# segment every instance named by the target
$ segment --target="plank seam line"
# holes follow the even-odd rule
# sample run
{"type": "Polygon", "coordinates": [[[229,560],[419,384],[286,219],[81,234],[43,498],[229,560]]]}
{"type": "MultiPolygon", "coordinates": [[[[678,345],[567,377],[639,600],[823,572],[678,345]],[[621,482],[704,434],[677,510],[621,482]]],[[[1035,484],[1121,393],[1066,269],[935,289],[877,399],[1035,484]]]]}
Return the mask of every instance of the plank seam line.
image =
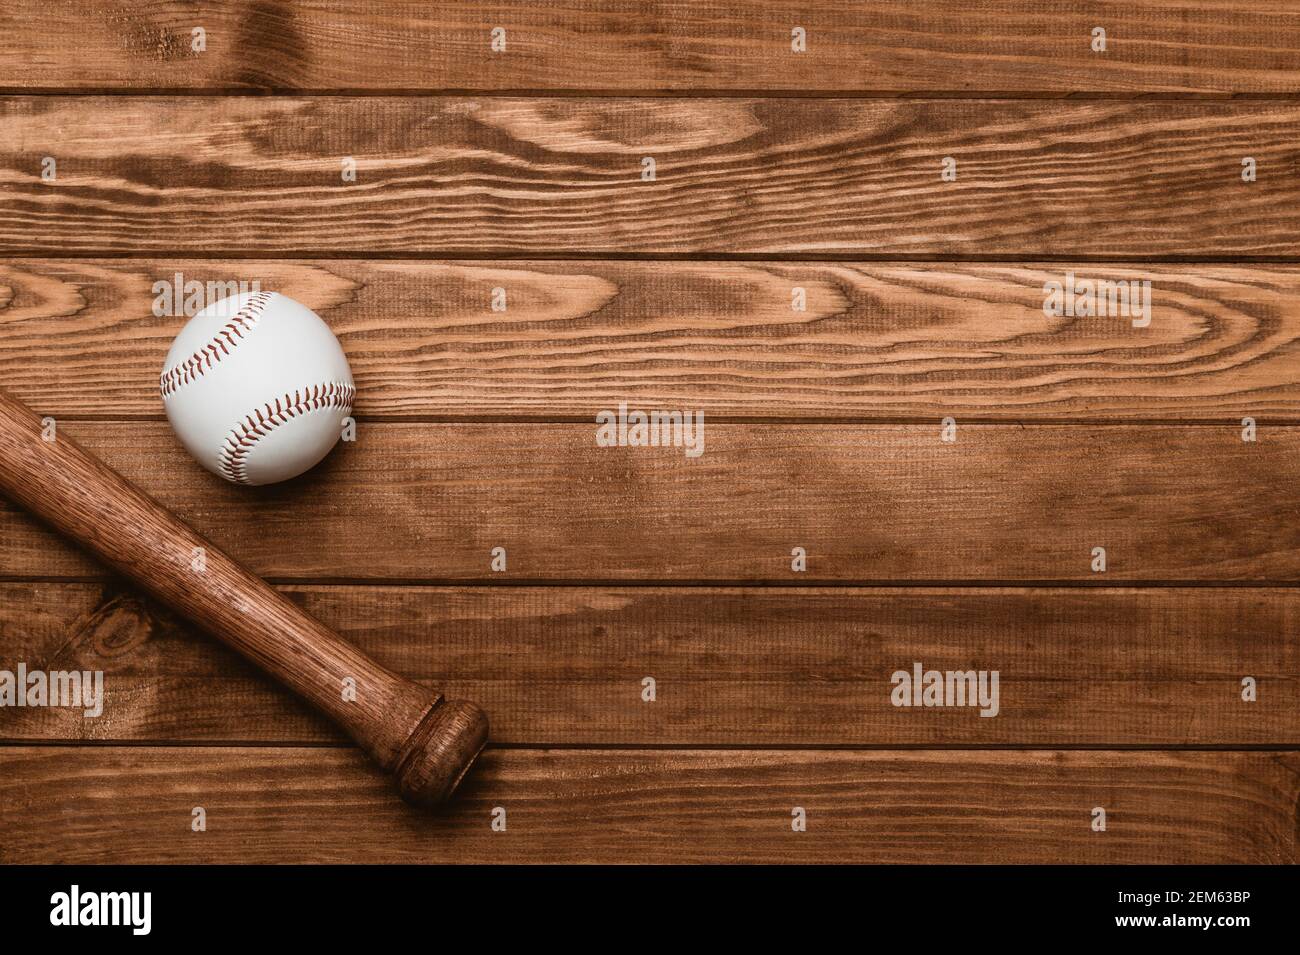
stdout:
{"type": "Polygon", "coordinates": [[[928,100],[974,102],[1112,102],[1143,104],[1167,103],[1218,105],[1238,103],[1300,102],[1300,91],[1154,91],[1144,92],[1096,90],[932,90],[768,88],[674,87],[639,89],[600,88],[554,88],[398,87],[386,88],[340,87],[335,88],[274,86],[259,87],[237,86],[183,87],[129,86],[33,87],[0,84],[0,97],[110,97],[126,99],[152,97],[200,98],[423,98],[644,99],[684,99],[729,100],[782,99],[924,102],[928,100]]]}
{"type": "MultiPolygon", "coordinates": [[[[1095,428],[1240,428],[1240,413],[1225,413],[1223,417],[1185,418],[1133,417],[1079,418],[955,416],[962,425],[972,427],[1025,429],[1043,427],[1088,429],[1095,428]]],[[[781,416],[709,415],[708,422],[713,425],[830,427],[869,426],[933,427],[941,416],[951,415],[952,411],[936,412],[930,416],[829,416],[825,417],[781,416]]],[[[593,425],[596,421],[589,415],[466,414],[462,415],[380,415],[353,415],[358,424],[405,425],[593,425]]],[[[168,420],[164,414],[125,414],[106,416],[91,414],[58,414],[59,421],[92,424],[117,424],[164,423],[168,420]]],[[[1300,418],[1253,415],[1257,425],[1291,428],[1300,427],[1300,418]]],[[[608,399],[592,401],[593,407],[608,399]]]]}
{"type": "MultiPolygon", "coordinates": [[[[1170,753],[1193,752],[1242,753],[1266,752],[1300,753],[1300,743],[1240,744],[960,744],[939,747],[932,744],[856,744],[834,743],[787,744],[687,743],[529,743],[492,741],[487,746],[488,751],[609,752],[671,752],[866,753],[910,752],[915,753],[999,752],[1113,752],[1170,753]]],[[[344,741],[213,741],[6,739],[0,738],[0,748],[123,749],[189,749],[193,750],[254,749],[355,751],[362,755],[354,744],[344,741]]]]}
{"type": "Polygon", "coordinates": [[[753,252],[730,252],[719,250],[667,252],[586,249],[574,251],[499,249],[440,249],[348,251],[313,249],[285,249],[269,252],[256,250],[214,249],[119,250],[100,248],[62,248],[48,250],[0,247],[0,253],[6,260],[25,261],[105,260],[110,261],[145,261],[161,259],[180,259],[192,261],[280,261],[309,260],[348,262],[521,262],[682,262],[697,265],[737,263],[821,263],[847,265],[858,264],[907,266],[912,264],[1015,265],[1026,267],[1067,264],[1130,267],[1171,265],[1216,266],[1300,265],[1300,255],[1231,255],[1198,253],[1146,256],[1038,252],[901,254],[894,252],[870,252],[850,249],[834,252],[808,252],[776,249],[753,252]]]}
{"type": "MultiPolygon", "coordinates": [[[[1300,580],[1129,580],[1112,576],[1110,583],[1081,578],[1045,579],[952,580],[932,579],[817,579],[805,581],[766,579],[582,578],[500,578],[304,577],[262,576],[267,583],[279,587],[445,589],[483,589],[572,588],[635,589],[826,590],[1011,590],[1132,591],[1181,589],[1286,591],[1300,589],[1300,580]]],[[[101,585],[116,578],[106,573],[102,575],[40,575],[0,574],[0,584],[101,585]]],[[[0,509],[0,519],[8,515],[0,509]]]]}

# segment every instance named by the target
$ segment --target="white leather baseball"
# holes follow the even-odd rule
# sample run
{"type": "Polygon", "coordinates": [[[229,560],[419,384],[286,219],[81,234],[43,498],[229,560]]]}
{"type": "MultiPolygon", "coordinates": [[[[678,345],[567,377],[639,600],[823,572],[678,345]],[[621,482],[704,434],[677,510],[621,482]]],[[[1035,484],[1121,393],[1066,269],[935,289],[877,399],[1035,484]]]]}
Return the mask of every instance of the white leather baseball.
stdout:
{"type": "Polygon", "coordinates": [[[285,480],[305,472],[323,459],[340,437],[344,418],[350,415],[356,388],[340,344],[321,318],[300,303],[277,293],[243,293],[213,303],[194,316],[177,335],[166,360],[159,384],[170,423],[185,447],[205,468],[237,484],[261,485],[285,480]]]}

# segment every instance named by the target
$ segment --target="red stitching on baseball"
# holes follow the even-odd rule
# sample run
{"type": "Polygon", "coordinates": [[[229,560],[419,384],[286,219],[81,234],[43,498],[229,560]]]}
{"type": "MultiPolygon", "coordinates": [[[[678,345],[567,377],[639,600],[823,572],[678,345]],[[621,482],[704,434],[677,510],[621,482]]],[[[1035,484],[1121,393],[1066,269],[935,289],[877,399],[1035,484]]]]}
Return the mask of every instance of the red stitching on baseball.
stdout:
{"type": "Polygon", "coordinates": [[[182,386],[200,377],[225,355],[229,354],[227,343],[232,349],[237,343],[236,339],[241,339],[257,325],[259,316],[271,299],[273,293],[259,292],[253,295],[227,324],[217,332],[212,341],[196,352],[189,358],[160,375],[160,389],[164,400],[182,386]],[[226,344],[221,343],[224,337],[226,344]]]}
{"type": "Polygon", "coordinates": [[[256,409],[231,431],[218,456],[218,470],[231,482],[248,485],[247,459],[259,440],[281,425],[299,415],[326,408],[341,408],[350,412],[356,389],[351,385],[331,382],[288,394],[275,400],[274,407],[269,403],[256,409]]]}

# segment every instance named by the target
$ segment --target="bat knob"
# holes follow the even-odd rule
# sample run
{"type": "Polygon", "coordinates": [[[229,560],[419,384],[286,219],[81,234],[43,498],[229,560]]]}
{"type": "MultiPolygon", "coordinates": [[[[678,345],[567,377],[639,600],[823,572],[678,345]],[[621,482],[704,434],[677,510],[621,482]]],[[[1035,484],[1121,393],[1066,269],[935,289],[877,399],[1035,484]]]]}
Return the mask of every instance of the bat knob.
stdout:
{"type": "Polygon", "coordinates": [[[402,749],[396,765],[395,773],[402,798],[413,804],[425,808],[433,808],[445,800],[456,788],[486,744],[488,733],[488,720],[483,711],[473,703],[462,701],[439,701],[428,711],[402,749]]]}

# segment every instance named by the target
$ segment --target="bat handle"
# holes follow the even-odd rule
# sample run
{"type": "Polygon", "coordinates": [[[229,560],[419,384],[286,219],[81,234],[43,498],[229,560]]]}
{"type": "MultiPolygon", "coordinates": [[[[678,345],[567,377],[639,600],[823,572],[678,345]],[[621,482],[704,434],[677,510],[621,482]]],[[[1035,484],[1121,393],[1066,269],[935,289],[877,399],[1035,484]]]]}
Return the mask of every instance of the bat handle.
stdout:
{"type": "Polygon", "coordinates": [[[387,670],[309,615],[213,545],[110,468],[96,460],[63,435],[45,441],[41,422],[28,407],[0,391],[0,491],[97,556],[158,599],[254,662],[331,717],[383,768],[395,775],[403,798],[422,806],[435,806],[454,790],[486,743],[488,727],[484,713],[472,703],[446,700],[438,693],[387,670]]]}

